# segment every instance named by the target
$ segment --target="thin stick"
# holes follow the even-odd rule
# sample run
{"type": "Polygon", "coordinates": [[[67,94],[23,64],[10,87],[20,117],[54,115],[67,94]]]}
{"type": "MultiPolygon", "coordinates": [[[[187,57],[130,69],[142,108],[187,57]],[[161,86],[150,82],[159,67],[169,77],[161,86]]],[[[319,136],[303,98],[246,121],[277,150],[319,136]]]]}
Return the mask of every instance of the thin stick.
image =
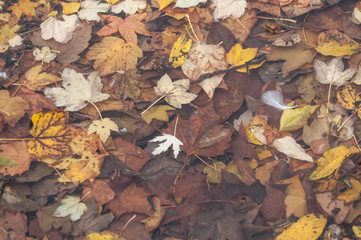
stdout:
{"type": "Polygon", "coordinates": [[[53,167],[52,167],[57,173],[62,181],[63,181],[63,182],[66,186],[66,182],[64,178],[63,179],[63,174],[60,173],[57,168],[53,167]]]}
{"type": "Polygon", "coordinates": [[[206,165],[211,168],[218,172],[220,172],[222,171],[210,165],[202,159],[197,155],[193,155],[196,157],[206,165]]]}
{"type": "Polygon", "coordinates": [[[97,111],[99,115],[101,120],[103,120],[101,113],[99,109],[92,101],[88,100],[87,101],[93,105],[97,111]]]}
{"type": "Polygon", "coordinates": [[[352,118],[353,116],[357,111],[358,110],[354,110],[352,114],[343,122],[337,130],[337,132],[341,130],[342,127],[346,124],[348,120],[352,118]]]}
{"type": "Polygon", "coordinates": [[[177,117],[176,119],[174,131],[174,136],[176,136],[176,131],[178,120],[180,118],[177,117]]]}
{"type": "Polygon", "coordinates": [[[119,235],[119,237],[121,237],[125,230],[125,229],[129,224],[136,216],[136,214],[134,214],[132,218],[129,219],[122,229],[119,235]]]}
{"type": "Polygon", "coordinates": [[[162,95],[162,96],[155,100],[148,108],[144,110],[141,114],[142,115],[146,112],[158,102],[166,96],[167,95],[162,95]]]}
{"type": "Polygon", "coordinates": [[[199,40],[197,35],[196,34],[194,30],[191,22],[190,19],[189,15],[187,13],[186,17],[190,25],[190,27],[192,31],[192,32],[194,35],[197,41],[195,41],[199,44],[200,44],[200,40],[199,40]]]}
{"type": "Polygon", "coordinates": [[[282,18],[275,18],[269,17],[257,16],[257,18],[265,19],[270,20],[286,21],[292,22],[294,23],[297,23],[297,21],[292,19],[282,18]]]}

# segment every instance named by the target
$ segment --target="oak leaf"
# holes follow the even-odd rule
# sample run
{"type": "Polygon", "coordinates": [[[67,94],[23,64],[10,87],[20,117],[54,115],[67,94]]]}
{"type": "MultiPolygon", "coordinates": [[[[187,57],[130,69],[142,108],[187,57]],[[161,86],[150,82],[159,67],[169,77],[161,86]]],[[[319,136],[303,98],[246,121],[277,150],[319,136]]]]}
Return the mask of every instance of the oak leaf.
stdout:
{"type": "Polygon", "coordinates": [[[51,17],[46,20],[40,25],[42,37],[44,40],[48,40],[52,38],[53,38],[58,42],[62,43],[66,43],[70,41],[73,37],[73,33],[77,27],[78,18],[77,15],[64,15],[62,16],[64,20],[56,19],[55,17],[51,17]]]}
{"type": "Polygon", "coordinates": [[[30,108],[27,102],[22,98],[17,96],[18,97],[10,97],[9,91],[5,90],[0,90],[0,114],[2,114],[3,121],[11,126],[15,126],[16,123],[25,115],[25,111],[30,109],[30,108]]]}
{"type": "Polygon", "coordinates": [[[110,4],[106,3],[101,3],[97,0],[86,0],[81,2],[81,6],[82,8],[78,13],[79,18],[83,20],[91,21],[95,21],[99,22],[100,21],[100,17],[98,16],[98,12],[108,12],[108,11],[110,8],[110,4]]]}
{"type": "Polygon", "coordinates": [[[112,37],[104,37],[101,42],[94,45],[90,48],[86,55],[87,59],[91,60],[95,60],[94,64],[94,68],[99,69],[100,73],[100,76],[102,76],[113,73],[119,70],[127,70],[132,69],[136,67],[138,58],[143,56],[142,50],[135,44],[125,42],[122,38],[112,37]]]}
{"type": "Polygon", "coordinates": [[[47,97],[55,101],[56,106],[66,106],[65,111],[77,111],[81,109],[86,106],[90,102],[99,102],[109,98],[109,94],[102,93],[101,90],[103,86],[97,72],[93,72],[89,74],[87,81],[82,74],[78,73],[74,70],[66,67],[63,71],[62,76],[63,81],[62,84],[63,88],[45,88],[44,93],[47,97]]]}
{"type": "Polygon", "coordinates": [[[108,118],[104,118],[100,120],[94,120],[89,126],[88,130],[88,134],[96,133],[99,134],[100,138],[103,143],[105,143],[109,136],[111,131],[119,132],[118,126],[112,121],[108,118]]]}
{"type": "Polygon", "coordinates": [[[247,6],[247,4],[246,0],[214,0],[212,6],[215,6],[216,8],[213,14],[215,19],[225,19],[231,16],[235,18],[240,18],[244,13],[247,6]]]}
{"type": "Polygon", "coordinates": [[[177,108],[181,108],[183,104],[187,104],[194,100],[197,96],[196,94],[190,93],[186,91],[189,89],[190,84],[188,79],[177,80],[174,83],[166,73],[157,83],[157,85],[154,89],[157,95],[160,96],[165,96],[165,100],[171,105],[177,108]]]}
{"type": "Polygon", "coordinates": [[[136,13],[138,10],[139,9],[145,9],[146,7],[146,0],[126,0],[121,2],[120,2],[112,6],[111,11],[115,13],[122,13],[120,12],[124,11],[124,13],[129,14],[131,15],[136,13]]]}
{"type": "Polygon", "coordinates": [[[42,158],[48,156],[60,156],[70,151],[69,145],[71,138],[71,134],[69,129],[66,124],[66,118],[63,111],[52,111],[45,114],[42,112],[33,115],[32,119],[33,127],[30,131],[30,133],[35,139],[28,141],[28,149],[29,153],[35,155],[39,158],[42,158]]]}
{"type": "Polygon", "coordinates": [[[108,36],[114,33],[119,32],[123,36],[125,40],[129,43],[137,44],[137,37],[136,33],[148,36],[150,35],[149,31],[145,29],[145,24],[141,22],[147,15],[147,13],[141,14],[136,14],[126,17],[128,18],[123,19],[119,17],[110,15],[102,15],[102,18],[110,22],[96,33],[100,36],[108,36]]]}
{"type": "Polygon", "coordinates": [[[51,74],[44,72],[40,73],[42,70],[42,65],[37,65],[28,70],[25,74],[26,82],[23,84],[31,90],[34,90],[38,91],[43,90],[45,86],[54,83],[61,80],[60,78],[52,74],[51,74]]]}
{"type": "Polygon", "coordinates": [[[24,14],[27,15],[32,16],[36,16],[36,13],[35,8],[39,6],[39,3],[35,2],[31,2],[30,0],[20,0],[19,3],[16,3],[9,7],[8,9],[13,11],[13,12],[18,19],[24,14]]]}

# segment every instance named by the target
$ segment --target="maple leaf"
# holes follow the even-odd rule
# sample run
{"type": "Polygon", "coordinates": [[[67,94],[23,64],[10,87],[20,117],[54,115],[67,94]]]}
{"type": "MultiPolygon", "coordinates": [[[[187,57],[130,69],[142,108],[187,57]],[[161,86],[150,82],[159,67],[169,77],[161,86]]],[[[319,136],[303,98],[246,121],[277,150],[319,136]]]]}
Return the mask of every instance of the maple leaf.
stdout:
{"type": "Polygon", "coordinates": [[[47,72],[40,73],[42,70],[42,65],[37,65],[28,70],[25,74],[25,77],[27,81],[25,81],[24,85],[30,89],[40,91],[38,90],[43,90],[45,86],[56,82],[61,80],[60,78],[52,74],[46,73],[47,72]]]}
{"type": "Polygon", "coordinates": [[[41,61],[47,63],[49,63],[56,58],[56,54],[55,52],[51,52],[51,49],[47,46],[43,47],[41,48],[43,49],[36,48],[34,49],[33,54],[35,58],[36,61],[41,61]]]}
{"type": "Polygon", "coordinates": [[[66,43],[70,41],[72,39],[74,30],[79,26],[77,24],[78,20],[78,16],[74,14],[75,15],[62,15],[63,21],[61,20],[56,19],[55,17],[51,17],[46,20],[40,25],[42,37],[44,40],[48,40],[52,38],[53,38],[58,42],[62,43],[66,43]]]}
{"type": "Polygon", "coordinates": [[[332,59],[327,65],[325,62],[316,59],[314,63],[314,67],[316,72],[316,78],[319,82],[323,84],[327,84],[339,86],[344,85],[347,81],[348,80],[352,78],[356,71],[356,69],[354,69],[350,68],[344,71],[344,65],[341,57],[340,57],[332,59]]]}
{"type": "Polygon", "coordinates": [[[215,6],[216,8],[213,14],[215,19],[225,19],[229,17],[229,16],[233,16],[235,18],[240,18],[244,13],[247,6],[247,4],[246,0],[214,0],[212,6],[215,6]]]}
{"type": "Polygon", "coordinates": [[[86,204],[82,203],[80,199],[80,197],[74,196],[66,196],[65,198],[61,200],[61,204],[56,210],[53,215],[55,217],[65,217],[70,215],[70,219],[74,222],[80,219],[82,215],[83,215],[87,208],[86,204]]]}
{"type": "Polygon", "coordinates": [[[157,155],[168,150],[168,148],[172,146],[173,150],[173,153],[176,159],[180,151],[180,146],[184,144],[179,140],[179,139],[172,135],[163,133],[163,136],[158,136],[148,142],[161,142],[158,147],[154,149],[152,153],[153,155],[157,155]]]}
{"type": "Polygon", "coordinates": [[[88,134],[95,133],[99,134],[100,138],[101,139],[104,144],[110,135],[110,132],[111,130],[117,132],[119,132],[119,129],[117,125],[112,121],[108,118],[104,118],[100,120],[94,120],[89,126],[88,130],[88,134]]]}
{"type": "Polygon", "coordinates": [[[139,9],[145,9],[146,7],[146,0],[126,0],[124,1],[119,3],[112,6],[111,11],[115,13],[119,13],[123,11],[127,14],[131,14],[129,15],[135,14],[138,10],[139,9]]]}
{"type": "Polygon", "coordinates": [[[154,89],[157,95],[160,96],[165,96],[165,100],[171,105],[177,108],[181,108],[183,104],[187,104],[194,100],[197,96],[196,94],[190,93],[186,91],[189,89],[190,83],[188,79],[177,80],[174,83],[166,73],[157,83],[157,85],[154,89]]]}
{"type": "Polygon", "coordinates": [[[94,67],[95,68],[100,70],[100,76],[102,76],[113,73],[119,70],[128,70],[132,69],[136,67],[138,58],[143,56],[142,50],[135,44],[131,43],[126,43],[123,39],[115,37],[104,37],[101,42],[94,45],[89,50],[86,55],[87,59],[91,60],[95,60],[94,67]]]}
{"type": "Polygon", "coordinates": [[[30,108],[27,102],[22,98],[17,96],[18,97],[10,97],[9,91],[5,90],[0,90],[0,114],[2,114],[3,119],[5,123],[9,124],[11,126],[15,126],[16,123],[25,115],[25,111],[30,109],[30,108]]]}
{"type": "Polygon", "coordinates": [[[108,36],[118,31],[124,38],[127,42],[137,44],[137,37],[136,33],[148,36],[150,35],[149,31],[145,29],[145,24],[141,22],[147,15],[147,13],[142,13],[144,14],[136,14],[129,16],[123,20],[122,18],[116,16],[108,15],[102,15],[102,19],[103,18],[110,22],[110,23],[99,30],[97,34],[100,36],[108,36]]]}
{"type": "Polygon", "coordinates": [[[99,3],[99,1],[97,0],[86,0],[82,2],[81,3],[82,8],[78,13],[78,15],[80,19],[91,21],[95,21],[99,22],[100,21],[100,17],[98,16],[98,12],[108,12],[108,11],[110,8],[110,4],[104,3],[99,3]]]}
{"type": "Polygon", "coordinates": [[[30,0],[20,0],[19,3],[16,3],[9,7],[8,9],[13,11],[13,12],[18,19],[24,14],[30,16],[35,16],[36,14],[35,8],[39,6],[39,3],[35,2],[31,2],[30,0]]]}
{"type": "Polygon", "coordinates": [[[70,130],[66,125],[64,112],[58,111],[52,111],[45,114],[42,112],[33,115],[32,119],[33,127],[30,131],[30,133],[35,139],[28,141],[28,149],[29,153],[35,155],[40,158],[50,155],[55,156],[60,156],[69,151],[69,145],[71,138],[70,130]]]}
{"type": "Polygon", "coordinates": [[[63,88],[45,88],[44,93],[47,97],[55,101],[56,106],[66,106],[65,111],[77,111],[85,107],[89,102],[93,102],[91,103],[102,101],[109,98],[109,94],[102,93],[101,90],[103,86],[97,72],[91,72],[86,80],[82,74],[78,73],[74,70],[66,67],[63,71],[62,76],[63,81],[62,84],[63,88]]]}

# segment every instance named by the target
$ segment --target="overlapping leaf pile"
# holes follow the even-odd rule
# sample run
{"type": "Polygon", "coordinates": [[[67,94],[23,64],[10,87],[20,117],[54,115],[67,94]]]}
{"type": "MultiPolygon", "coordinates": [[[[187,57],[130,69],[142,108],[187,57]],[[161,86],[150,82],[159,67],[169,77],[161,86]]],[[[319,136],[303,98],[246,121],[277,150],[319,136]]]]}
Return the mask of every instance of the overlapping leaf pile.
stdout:
{"type": "Polygon", "coordinates": [[[34,0],[0,0],[0,164],[0,239],[175,239],[347,239],[361,238],[361,170],[359,141],[361,137],[361,11],[361,2],[348,1],[174,0],[86,0],[82,1],[34,0]]]}

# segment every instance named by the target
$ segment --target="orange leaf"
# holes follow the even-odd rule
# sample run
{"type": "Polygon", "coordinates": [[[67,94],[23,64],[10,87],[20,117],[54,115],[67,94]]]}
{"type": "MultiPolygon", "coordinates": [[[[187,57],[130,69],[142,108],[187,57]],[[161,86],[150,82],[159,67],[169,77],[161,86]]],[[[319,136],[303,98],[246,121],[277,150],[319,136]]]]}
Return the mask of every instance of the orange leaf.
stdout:
{"type": "Polygon", "coordinates": [[[103,18],[111,23],[109,23],[96,33],[100,36],[108,36],[119,31],[119,32],[124,38],[127,42],[137,44],[137,37],[136,33],[148,36],[150,35],[149,31],[145,29],[145,24],[141,22],[147,15],[147,13],[142,13],[144,14],[136,14],[126,17],[128,18],[123,19],[119,17],[110,15],[102,15],[102,19],[103,18]]]}

